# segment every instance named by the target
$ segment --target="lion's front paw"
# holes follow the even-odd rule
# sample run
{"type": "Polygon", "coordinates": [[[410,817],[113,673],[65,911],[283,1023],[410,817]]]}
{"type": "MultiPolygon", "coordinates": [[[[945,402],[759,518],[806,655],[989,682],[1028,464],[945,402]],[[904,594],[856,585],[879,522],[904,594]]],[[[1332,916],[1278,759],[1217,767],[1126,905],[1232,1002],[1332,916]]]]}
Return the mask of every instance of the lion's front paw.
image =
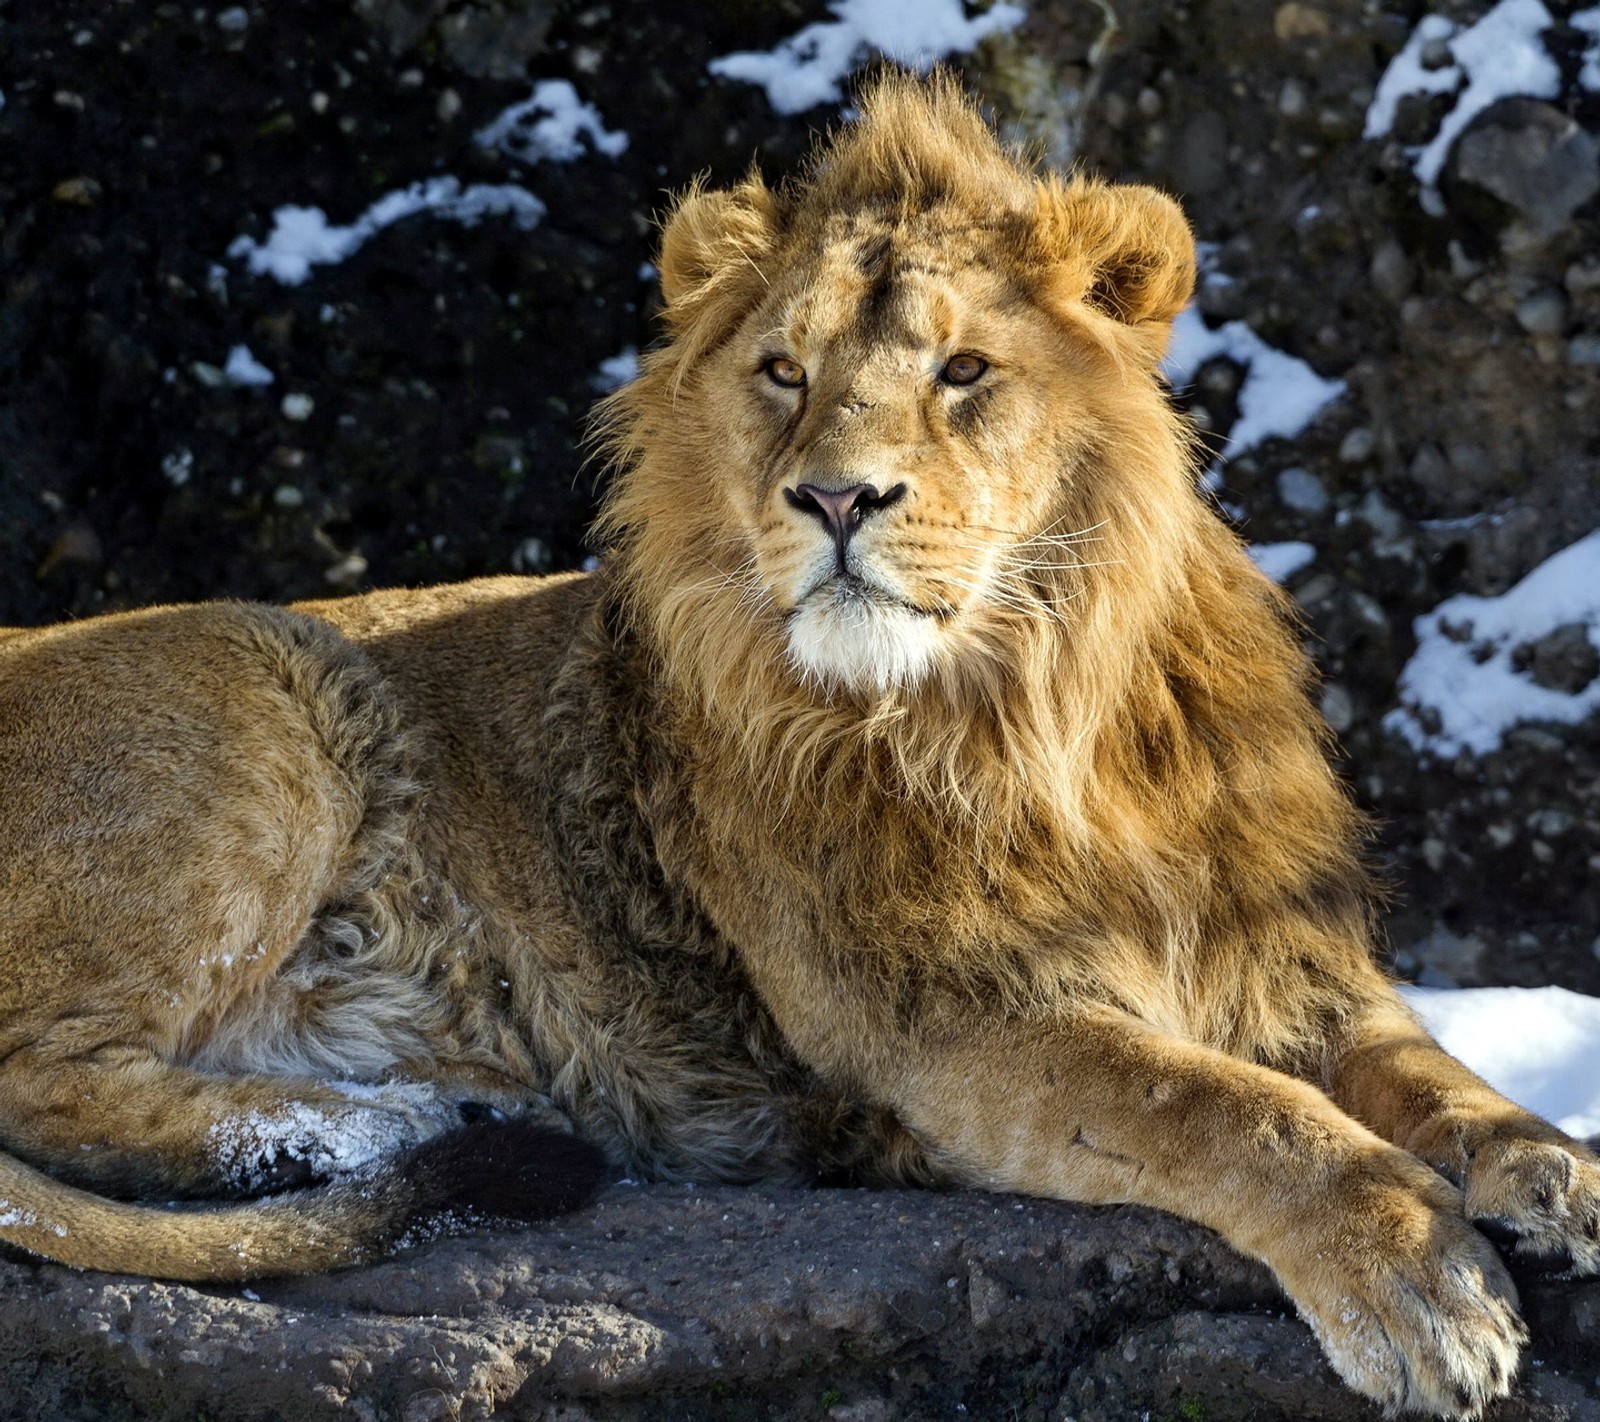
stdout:
{"type": "Polygon", "coordinates": [[[1289,1287],[1301,1313],[1316,1333],[1334,1369],[1354,1389],[1382,1403],[1388,1411],[1415,1411],[1442,1417],[1471,1418],[1509,1389],[1527,1333],[1518,1315],[1516,1289],[1492,1244],[1462,1219],[1454,1192],[1440,1180],[1437,1187],[1389,1187],[1359,1192],[1346,1219],[1332,1222],[1310,1265],[1308,1288],[1289,1287]]]}
{"type": "Polygon", "coordinates": [[[1467,1216],[1484,1232],[1507,1249],[1512,1260],[1538,1270],[1577,1275],[1600,1274],[1600,1162],[1580,1146],[1523,1139],[1488,1142],[1474,1154],[1465,1182],[1467,1216]]]}

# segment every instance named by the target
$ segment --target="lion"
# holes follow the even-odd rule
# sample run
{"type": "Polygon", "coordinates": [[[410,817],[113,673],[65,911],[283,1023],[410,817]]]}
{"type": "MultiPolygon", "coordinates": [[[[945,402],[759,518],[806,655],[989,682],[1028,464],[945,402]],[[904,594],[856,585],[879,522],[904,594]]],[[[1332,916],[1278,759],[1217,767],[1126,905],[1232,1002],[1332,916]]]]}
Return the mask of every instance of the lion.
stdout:
{"type": "Polygon", "coordinates": [[[910,1182],[1153,1206],[1202,1223],[1270,1267],[1348,1385],[1391,1408],[1469,1417],[1510,1387],[1526,1332],[1494,1237],[1518,1259],[1592,1275],[1600,1269],[1600,1163],[1580,1144],[1497,1094],[1433,1043],[1377,966],[1362,821],[1331,769],[1290,607],[1196,490],[1194,444],[1158,373],[1171,322],[1194,285],[1194,241],[1177,204],[1150,188],[1044,175],[1001,145],[954,80],[886,73],[796,180],[688,190],[665,220],[659,262],[667,336],[598,414],[598,442],[615,467],[599,527],[609,555],[595,574],[510,578],[301,604],[169,606],[0,635],[0,1141],[0,1239],[69,1266],[214,1281],[350,1266],[444,1223],[534,1220],[581,1203],[610,1171],[660,1179],[910,1182]]]}

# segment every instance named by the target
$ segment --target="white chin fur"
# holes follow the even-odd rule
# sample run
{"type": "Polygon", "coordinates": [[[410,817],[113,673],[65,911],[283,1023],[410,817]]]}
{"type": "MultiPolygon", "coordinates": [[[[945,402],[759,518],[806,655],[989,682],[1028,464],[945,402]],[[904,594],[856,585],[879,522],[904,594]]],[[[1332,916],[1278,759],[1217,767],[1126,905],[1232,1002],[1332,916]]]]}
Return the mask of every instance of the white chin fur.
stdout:
{"type": "Polygon", "coordinates": [[[787,626],[791,659],[802,673],[827,685],[841,685],[852,690],[881,692],[915,685],[932,665],[940,646],[935,620],[890,603],[856,599],[843,602],[816,596],[794,611],[787,626]]]}

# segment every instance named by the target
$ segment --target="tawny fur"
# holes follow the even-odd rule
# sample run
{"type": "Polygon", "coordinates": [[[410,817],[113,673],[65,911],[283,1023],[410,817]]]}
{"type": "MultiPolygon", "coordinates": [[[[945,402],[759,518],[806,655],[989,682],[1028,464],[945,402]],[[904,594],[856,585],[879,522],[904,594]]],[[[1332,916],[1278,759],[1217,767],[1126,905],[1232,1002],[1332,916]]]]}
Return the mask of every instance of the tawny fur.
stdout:
{"type": "Polygon", "coordinates": [[[507,579],[301,606],[162,609],[0,638],[0,955],[0,1138],[0,1237],[64,1262],[201,1279],[332,1266],[370,1256],[428,1201],[393,1184],[466,1102],[576,1129],[627,1171],[669,1178],[911,1180],[1156,1205],[1204,1222],[1270,1264],[1348,1382],[1391,1407],[1470,1415],[1509,1386],[1523,1335],[1510,1278],[1471,1216],[1510,1232],[1519,1252],[1600,1269],[1600,1169],[1582,1147],[1499,1097],[1429,1041],[1371,962],[1372,902],[1357,816],[1330,769],[1290,608],[1196,493],[1191,443],[1155,372],[1172,322],[1193,286],[1193,243],[1177,206],[1152,190],[1040,177],[1002,148],[952,82],[887,76],[794,183],[686,193],[665,227],[660,261],[668,337],[597,420],[615,474],[601,526],[611,556],[591,578],[507,579]],[[224,1196],[332,1179],[267,1201],[167,1215],[56,1185],[21,1160],[100,1194],[224,1196]],[[845,539],[796,491],[866,487],[845,539]]]}

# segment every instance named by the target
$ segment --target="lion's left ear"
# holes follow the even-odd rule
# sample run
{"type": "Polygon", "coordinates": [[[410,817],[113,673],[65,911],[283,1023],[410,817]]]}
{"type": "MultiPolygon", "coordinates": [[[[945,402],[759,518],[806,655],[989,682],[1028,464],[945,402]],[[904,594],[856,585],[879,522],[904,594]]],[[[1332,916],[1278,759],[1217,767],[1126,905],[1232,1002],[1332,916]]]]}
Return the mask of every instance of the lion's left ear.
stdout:
{"type": "Polygon", "coordinates": [[[1039,183],[1035,219],[1036,254],[1051,269],[1051,295],[1058,300],[1078,300],[1130,326],[1160,326],[1160,345],[1165,345],[1165,328],[1188,301],[1194,289],[1196,264],[1194,238],[1183,212],[1172,198],[1147,185],[1111,185],[1095,179],[1075,178],[1065,185],[1053,178],[1039,183]]]}

